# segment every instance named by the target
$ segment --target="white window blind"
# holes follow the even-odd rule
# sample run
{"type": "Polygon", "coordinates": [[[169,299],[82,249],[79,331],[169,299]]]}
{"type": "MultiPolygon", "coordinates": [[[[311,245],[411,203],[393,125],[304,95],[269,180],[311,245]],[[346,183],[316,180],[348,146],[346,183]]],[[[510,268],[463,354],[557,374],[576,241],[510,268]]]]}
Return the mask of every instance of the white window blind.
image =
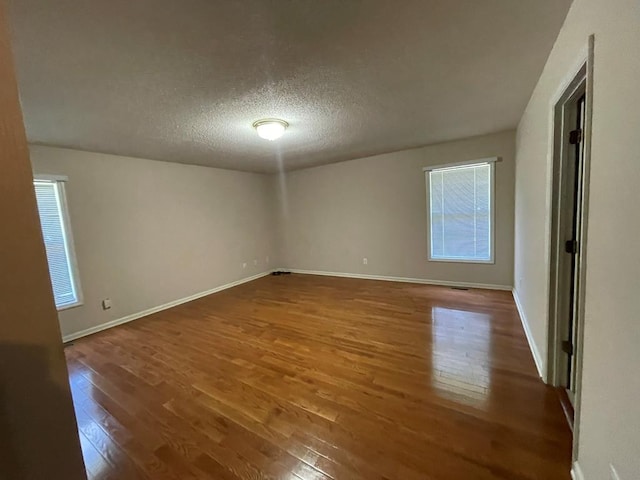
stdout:
{"type": "Polygon", "coordinates": [[[489,263],[493,262],[493,177],[494,161],[438,168],[427,170],[427,178],[429,194],[429,260],[489,263]]]}
{"type": "Polygon", "coordinates": [[[61,181],[35,179],[34,185],[43,236],[56,307],[60,310],[80,304],[80,297],[77,278],[75,271],[75,261],[69,226],[68,217],[64,195],[64,185],[61,181]]]}

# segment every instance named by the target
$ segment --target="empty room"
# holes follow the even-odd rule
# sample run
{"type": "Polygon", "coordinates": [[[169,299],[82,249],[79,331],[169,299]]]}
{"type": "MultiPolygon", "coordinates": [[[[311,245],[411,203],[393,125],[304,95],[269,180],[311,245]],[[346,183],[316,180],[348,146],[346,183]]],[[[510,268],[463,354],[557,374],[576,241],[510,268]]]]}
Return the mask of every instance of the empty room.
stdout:
{"type": "Polygon", "coordinates": [[[640,480],[640,248],[640,143],[640,3],[636,0],[0,0],[0,214],[0,480],[640,480]]]}

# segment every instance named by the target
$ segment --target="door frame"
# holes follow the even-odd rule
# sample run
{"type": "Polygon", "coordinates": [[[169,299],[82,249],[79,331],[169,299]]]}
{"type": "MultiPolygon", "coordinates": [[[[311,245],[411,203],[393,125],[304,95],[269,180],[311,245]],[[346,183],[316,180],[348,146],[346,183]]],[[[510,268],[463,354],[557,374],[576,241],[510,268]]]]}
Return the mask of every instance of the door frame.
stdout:
{"type": "MultiPolygon", "coordinates": [[[[576,209],[578,220],[578,228],[575,239],[579,246],[575,259],[576,267],[575,273],[578,307],[582,301],[580,294],[580,277],[584,254],[584,232],[582,228],[582,217],[584,206],[581,195],[577,200],[577,204],[573,203],[574,198],[569,199],[574,188],[575,175],[579,175],[575,188],[585,193],[584,174],[584,156],[581,156],[581,162],[575,165],[577,172],[570,170],[577,148],[585,148],[584,139],[576,146],[569,144],[569,134],[576,126],[575,108],[579,98],[586,94],[586,63],[581,68],[561,96],[554,109],[554,153],[552,175],[551,229],[549,310],[550,324],[548,357],[549,373],[548,383],[556,387],[563,386],[571,380],[566,378],[567,366],[567,355],[561,348],[569,324],[566,315],[567,311],[576,308],[570,304],[573,296],[566,291],[568,285],[568,271],[575,258],[570,259],[565,252],[565,243],[570,233],[566,231],[573,226],[574,209],[576,209]]],[[[574,311],[573,326],[578,337],[580,329],[576,311],[574,311]]],[[[572,355],[569,361],[575,363],[577,356],[572,355]]],[[[574,365],[572,369],[572,376],[576,374],[574,365]]]]}
{"type": "Polygon", "coordinates": [[[562,322],[559,316],[559,300],[558,295],[560,256],[564,249],[564,240],[560,226],[560,189],[563,181],[561,173],[569,155],[573,153],[571,149],[566,148],[566,140],[569,131],[573,129],[569,121],[564,121],[567,117],[566,113],[576,95],[576,91],[584,85],[585,103],[585,112],[583,137],[584,147],[582,175],[580,181],[582,192],[582,200],[579,209],[580,228],[577,233],[578,249],[576,260],[577,269],[576,274],[578,299],[575,312],[574,327],[576,331],[575,360],[574,435],[573,456],[575,461],[578,454],[578,438],[582,385],[582,371],[584,352],[584,320],[586,284],[589,196],[593,100],[593,81],[594,35],[589,37],[586,51],[575,68],[559,90],[552,103],[552,132],[551,178],[549,257],[549,307],[547,375],[546,383],[558,387],[563,374],[562,369],[566,368],[561,335],[562,322]]]}

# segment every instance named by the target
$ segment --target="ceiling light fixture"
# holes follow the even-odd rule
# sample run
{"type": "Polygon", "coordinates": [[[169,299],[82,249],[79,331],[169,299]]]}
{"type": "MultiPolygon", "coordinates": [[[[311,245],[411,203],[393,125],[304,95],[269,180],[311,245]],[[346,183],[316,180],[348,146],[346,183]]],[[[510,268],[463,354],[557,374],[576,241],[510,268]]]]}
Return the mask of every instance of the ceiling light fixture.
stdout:
{"type": "Polygon", "coordinates": [[[253,127],[257,130],[258,135],[262,138],[270,141],[274,141],[282,136],[289,125],[286,121],[278,119],[262,119],[264,120],[259,120],[253,123],[253,127]]]}

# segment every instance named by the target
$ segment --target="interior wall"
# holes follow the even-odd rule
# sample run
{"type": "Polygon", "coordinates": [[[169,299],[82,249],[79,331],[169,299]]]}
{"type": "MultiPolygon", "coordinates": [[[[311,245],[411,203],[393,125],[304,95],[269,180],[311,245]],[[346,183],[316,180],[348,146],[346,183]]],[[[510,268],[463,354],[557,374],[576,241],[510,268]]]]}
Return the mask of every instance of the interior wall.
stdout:
{"type": "Polygon", "coordinates": [[[637,292],[640,267],[638,196],[640,181],[640,144],[638,140],[640,121],[640,62],[637,55],[640,42],[640,4],[635,0],[575,0],[519,126],[517,136],[515,274],[517,291],[538,348],[546,361],[548,316],[549,215],[551,148],[551,119],[552,103],[585,55],[589,35],[595,33],[594,92],[590,196],[588,231],[583,379],[581,411],[579,419],[578,462],[586,480],[609,479],[609,463],[614,464],[621,480],[640,478],[640,458],[636,453],[640,439],[640,378],[633,369],[640,364],[640,297],[637,292]]]}
{"type": "Polygon", "coordinates": [[[63,335],[70,335],[270,270],[276,262],[273,187],[271,176],[33,145],[30,149],[34,173],[67,175],[66,192],[84,302],[82,306],[58,312],[63,335]],[[105,311],[100,304],[105,297],[112,300],[112,308],[105,311]]]}
{"type": "Polygon", "coordinates": [[[499,133],[291,172],[277,180],[283,266],[290,269],[397,277],[456,283],[467,283],[511,287],[513,283],[514,177],[515,131],[499,133]],[[483,158],[499,156],[503,160],[496,164],[496,207],[495,264],[427,262],[427,222],[425,177],[423,167],[483,158]],[[362,264],[366,256],[368,264],[362,264]]]}
{"type": "Polygon", "coordinates": [[[2,170],[0,177],[0,217],[2,221],[2,234],[0,240],[0,387],[0,478],[4,480],[25,479],[79,480],[86,479],[68,381],[68,376],[52,293],[32,182],[32,176],[2,2],[0,4],[0,163],[2,170]]]}

